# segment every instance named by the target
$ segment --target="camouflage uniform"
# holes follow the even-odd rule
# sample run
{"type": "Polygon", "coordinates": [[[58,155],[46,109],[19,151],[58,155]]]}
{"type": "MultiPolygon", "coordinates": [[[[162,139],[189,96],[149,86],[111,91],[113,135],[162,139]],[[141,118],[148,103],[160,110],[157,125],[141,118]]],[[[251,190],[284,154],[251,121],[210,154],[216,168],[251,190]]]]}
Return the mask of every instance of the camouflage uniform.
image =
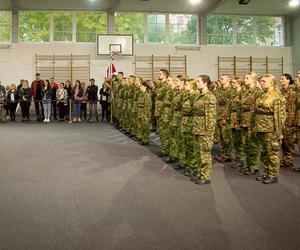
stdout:
{"type": "Polygon", "coordinates": [[[132,124],[133,114],[132,110],[133,106],[133,98],[134,94],[135,84],[129,84],[127,87],[127,97],[126,101],[125,118],[125,130],[127,133],[131,133],[132,131],[132,124]]]}
{"type": "Polygon", "coordinates": [[[232,97],[232,91],[231,87],[229,87],[226,89],[221,88],[216,91],[217,103],[217,127],[219,131],[221,148],[221,155],[230,160],[232,156],[232,139],[231,130],[229,122],[229,113],[228,115],[229,107],[229,101],[232,97]]]}
{"type": "Polygon", "coordinates": [[[166,87],[168,86],[167,82],[158,82],[160,83],[156,86],[155,93],[155,109],[154,114],[156,121],[156,128],[159,136],[161,136],[163,129],[162,123],[161,122],[161,118],[164,106],[163,107],[163,102],[165,97],[167,88],[166,87]]]}
{"type": "Polygon", "coordinates": [[[119,123],[121,128],[124,128],[124,112],[123,108],[125,95],[125,90],[126,86],[122,84],[119,87],[117,98],[117,103],[118,115],[119,123]]]}
{"type": "Polygon", "coordinates": [[[181,91],[175,88],[174,92],[174,96],[171,109],[173,114],[172,119],[170,123],[170,150],[169,155],[174,159],[178,159],[179,157],[179,153],[180,143],[182,139],[181,127],[180,127],[182,120],[183,116],[182,111],[182,101],[188,94],[188,92],[184,90],[181,91]]]}
{"type": "Polygon", "coordinates": [[[181,124],[181,130],[182,136],[180,144],[179,155],[179,162],[187,167],[187,168],[190,172],[194,172],[195,171],[194,167],[194,160],[193,155],[194,157],[193,133],[192,135],[193,121],[193,102],[196,96],[196,93],[188,93],[188,95],[183,99],[182,100],[182,112],[183,116],[181,124]]]}
{"type": "Polygon", "coordinates": [[[111,91],[112,99],[112,117],[114,122],[118,123],[118,111],[117,104],[118,94],[119,86],[120,84],[118,79],[117,79],[112,82],[112,93],[111,91]]]}
{"type": "Polygon", "coordinates": [[[295,154],[294,136],[295,134],[295,125],[296,103],[296,93],[290,86],[287,90],[283,90],[283,95],[286,101],[286,117],[285,126],[283,130],[282,151],[282,161],[281,166],[292,167],[293,165],[295,154]]]}
{"type": "Polygon", "coordinates": [[[132,112],[131,129],[131,133],[134,137],[135,136],[138,134],[138,98],[141,91],[140,90],[138,85],[137,84],[133,84],[133,99],[132,112]]]}
{"type": "Polygon", "coordinates": [[[137,115],[138,119],[138,125],[137,138],[143,142],[145,144],[149,144],[150,140],[150,125],[152,109],[152,102],[151,93],[146,91],[147,92],[140,92],[139,95],[137,102],[138,111],[137,115]]]}
{"type": "Polygon", "coordinates": [[[170,146],[169,140],[170,138],[170,122],[172,118],[172,113],[171,106],[173,99],[173,89],[168,84],[165,91],[166,91],[164,99],[163,104],[161,119],[160,123],[161,129],[161,133],[159,134],[160,138],[160,151],[164,154],[169,154],[170,146]]]}
{"type": "MultiPolygon", "coordinates": [[[[240,155],[240,159],[243,163],[246,159],[247,169],[253,172],[259,170],[259,149],[256,137],[253,133],[254,117],[254,108],[257,96],[262,91],[256,86],[252,88],[247,87],[241,92],[240,107],[240,130],[241,136],[240,155]]],[[[241,166],[242,168],[246,168],[246,166],[241,166]]]]}
{"type": "Polygon", "coordinates": [[[194,137],[194,157],[197,157],[196,161],[197,169],[196,167],[197,178],[204,180],[210,180],[212,175],[212,165],[211,150],[213,146],[214,140],[214,133],[216,125],[217,114],[216,105],[217,105],[216,98],[211,92],[206,92],[198,95],[193,104],[193,112],[194,116],[193,121],[193,126],[192,133],[194,137]]]}
{"type": "Polygon", "coordinates": [[[229,107],[229,117],[231,130],[233,142],[233,146],[235,151],[235,159],[238,163],[242,161],[241,144],[241,134],[239,129],[240,117],[240,93],[235,90],[233,92],[232,99],[230,100],[229,107]]]}
{"type": "Polygon", "coordinates": [[[255,111],[255,124],[254,131],[257,135],[258,144],[261,150],[261,157],[264,164],[264,175],[270,177],[278,177],[279,173],[280,161],[280,153],[282,133],[283,128],[286,117],[286,109],[285,100],[281,94],[279,89],[277,88],[267,93],[263,92],[258,96],[256,100],[255,111]]]}
{"type": "MultiPolygon", "coordinates": [[[[296,138],[296,142],[299,148],[300,148],[300,88],[296,87],[295,89],[296,97],[295,114],[295,124],[296,138]]],[[[294,166],[293,170],[296,171],[300,171],[300,167],[298,167],[294,166]]]]}

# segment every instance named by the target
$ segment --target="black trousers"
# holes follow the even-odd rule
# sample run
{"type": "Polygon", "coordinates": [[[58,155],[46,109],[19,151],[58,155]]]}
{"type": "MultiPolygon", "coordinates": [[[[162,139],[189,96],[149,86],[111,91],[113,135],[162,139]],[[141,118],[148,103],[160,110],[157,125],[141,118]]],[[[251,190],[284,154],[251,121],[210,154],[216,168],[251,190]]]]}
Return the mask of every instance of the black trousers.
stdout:
{"type": "Polygon", "coordinates": [[[102,120],[104,120],[104,116],[108,122],[109,119],[109,115],[110,115],[109,109],[110,103],[107,102],[107,101],[103,101],[101,102],[102,110],[102,120]]]}
{"type": "Polygon", "coordinates": [[[15,119],[16,110],[17,106],[18,103],[16,102],[12,103],[9,103],[9,111],[11,120],[14,121],[15,119]]]}
{"type": "Polygon", "coordinates": [[[98,116],[97,105],[97,101],[89,101],[89,120],[92,120],[93,113],[93,109],[94,109],[95,115],[96,120],[98,121],[98,116]]]}
{"type": "Polygon", "coordinates": [[[29,121],[30,117],[30,113],[29,115],[31,102],[21,102],[20,104],[21,108],[22,118],[23,120],[28,119],[29,121]]]}
{"type": "Polygon", "coordinates": [[[43,107],[42,102],[41,100],[36,100],[38,99],[34,98],[35,104],[35,109],[38,122],[39,121],[45,120],[44,119],[44,111],[43,107]],[[40,109],[41,106],[41,111],[40,109]]]}
{"type": "Polygon", "coordinates": [[[58,106],[59,120],[64,120],[65,118],[66,112],[66,108],[67,106],[62,102],[60,102],[56,105],[58,106]]]}
{"type": "Polygon", "coordinates": [[[80,118],[83,119],[82,116],[83,114],[84,120],[87,120],[87,103],[83,103],[82,101],[81,106],[81,113],[80,118]]]}
{"type": "Polygon", "coordinates": [[[51,107],[53,111],[53,116],[54,120],[57,120],[57,107],[56,100],[52,100],[51,103],[51,107]]]}

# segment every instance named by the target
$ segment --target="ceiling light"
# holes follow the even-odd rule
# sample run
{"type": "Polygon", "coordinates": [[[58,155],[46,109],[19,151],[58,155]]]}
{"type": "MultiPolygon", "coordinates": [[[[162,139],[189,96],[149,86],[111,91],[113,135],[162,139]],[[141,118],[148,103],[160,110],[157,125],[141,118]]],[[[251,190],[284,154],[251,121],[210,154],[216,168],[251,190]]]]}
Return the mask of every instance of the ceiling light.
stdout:
{"type": "Polygon", "coordinates": [[[290,0],[289,5],[291,7],[295,7],[299,6],[300,2],[299,0],[290,0]]]}
{"type": "Polygon", "coordinates": [[[197,4],[201,2],[203,0],[190,0],[190,3],[193,4],[197,4]]]}

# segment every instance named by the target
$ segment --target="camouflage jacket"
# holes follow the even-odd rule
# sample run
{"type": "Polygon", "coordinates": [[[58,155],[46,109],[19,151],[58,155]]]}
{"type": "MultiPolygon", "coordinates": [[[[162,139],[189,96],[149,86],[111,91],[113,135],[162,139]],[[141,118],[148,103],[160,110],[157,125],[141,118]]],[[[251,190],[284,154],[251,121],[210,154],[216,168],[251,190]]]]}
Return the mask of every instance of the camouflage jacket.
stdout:
{"type": "Polygon", "coordinates": [[[240,127],[253,127],[254,119],[254,109],[256,101],[257,96],[261,93],[262,93],[262,90],[255,86],[256,87],[250,88],[246,88],[241,91],[240,96],[240,115],[239,113],[240,119],[240,127]]]}
{"type": "Polygon", "coordinates": [[[231,100],[233,93],[233,91],[230,86],[229,88],[226,89],[220,88],[214,93],[216,93],[217,103],[217,118],[223,125],[228,124],[229,120],[229,106],[230,98],[231,100]]]}
{"type": "Polygon", "coordinates": [[[174,96],[171,109],[173,114],[171,124],[171,126],[175,127],[179,127],[181,124],[181,123],[183,117],[182,110],[182,105],[183,99],[185,99],[188,95],[188,91],[183,90],[181,91],[177,89],[175,89],[174,92],[174,96]]]}
{"type": "Polygon", "coordinates": [[[170,87],[172,86],[167,86],[166,88],[166,92],[165,97],[163,103],[162,114],[162,118],[163,122],[168,123],[172,120],[172,110],[171,108],[174,96],[174,90],[170,87]]]}
{"type": "Polygon", "coordinates": [[[122,110],[126,110],[127,109],[128,101],[128,95],[129,85],[124,85],[123,88],[123,93],[124,91],[123,97],[123,101],[122,110]]]}
{"type": "Polygon", "coordinates": [[[296,111],[296,92],[290,87],[286,90],[282,90],[283,97],[285,98],[286,104],[286,115],[285,126],[288,127],[292,127],[295,125],[296,111]]]}
{"type": "Polygon", "coordinates": [[[126,109],[129,111],[127,112],[132,112],[133,105],[133,101],[135,89],[135,84],[131,84],[128,86],[127,97],[127,104],[126,109]]]}
{"type": "Polygon", "coordinates": [[[118,89],[117,95],[116,99],[117,97],[117,105],[118,109],[122,109],[124,100],[125,90],[125,85],[120,85],[118,89]]]}
{"type": "Polygon", "coordinates": [[[196,135],[206,135],[213,136],[215,129],[217,117],[217,103],[216,98],[214,94],[210,92],[209,92],[197,95],[193,104],[193,126],[192,133],[196,135]]]}
{"type": "Polygon", "coordinates": [[[295,88],[296,98],[296,102],[295,113],[296,111],[295,124],[296,126],[300,126],[300,88],[295,87],[297,88],[295,88]]]}
{"type": "Polygon", "coordinates": [[[233,93],[232,97],[229,101],[229,114],[230,124],[231,128],[237,128],[239,127],[240,119],[240,102],[241,94],[240,94],[242,90],[239,92],[238,92],[234,90],[233,93]]]}
{"type": "Polygon", "coordinates": [[[198,93],[191,93],[189,92],[182,100],[182,115],[181,128],[181,132],[190,133],[192,133],[193,123],[193,106],[194,100],[196,97],[198,93]]]}
{"type": "Polygon", "coordinates": [[[139,95],[141,92],[139,86],[137,84],[133,84],[134,87],[133,92],[133,100],[132,111],[133,113],[137,113],[138,111],[138,99],[139,95]]]}
{"type": "Polygon", "coordinates": [[[255,123],[255,132],[274,132],[278,135],[282,135],[282,130],[283,130],[286,117],[286,110],[285,99],[278,88],[276,88],[270,92],[263,92],[259,94],[256,100],[254,119],[255,123]]]}
{"type": "Polygon", "coordinates": [[[163,109],[163,102],[166,94],[167,88],[167,83],[165,82],[160,82],[157,86],[154,91],[155,91],[155,109],[154,116],[156,117],[160,117],[162,113],[163,109]]]}
{"type": "Polygon", "coordinates": [[[147,92],[140,92],[137,102],[138,108],[138,118],[145,122],[149,123],[151,119],[152,103],[151,93],[147,92]]]}

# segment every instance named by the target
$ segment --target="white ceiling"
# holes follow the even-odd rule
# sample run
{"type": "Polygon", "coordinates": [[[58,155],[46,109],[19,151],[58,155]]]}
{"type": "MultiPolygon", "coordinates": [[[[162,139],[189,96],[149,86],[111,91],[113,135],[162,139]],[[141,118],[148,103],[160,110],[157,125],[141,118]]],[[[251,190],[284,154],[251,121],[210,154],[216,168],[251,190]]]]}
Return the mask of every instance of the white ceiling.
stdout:
{"type": "Polygon", "coordinates": [[[223,0],[202,0],[201,4],[194,5],[190,4],[190,0],[150,0],[146,1],[136,0],[0,0],[0,9],[12,9],[14,6],[16,9],[39,10],[106,10],[129,11],[166,12],[190,12],[194,13],[201,12],[206,12],[215,8],[223,0]]]}
{"type": "Polygon", "coordinates": [[[9,9],[40,10],[103,10],[126,11],[164,12],[185,12],[196,13],[213,11],[214,13],[227,14],[259,14],[282,15],[291,14],[300,9],[289,8],[288,4],[289,0],[253,0],[247,5],[238,5],[239,0],[203,0],[199,5],[191,5],[189,0],[150,0],[146,1],[136,0],[0,0],[0,9],[9,9]]]}

